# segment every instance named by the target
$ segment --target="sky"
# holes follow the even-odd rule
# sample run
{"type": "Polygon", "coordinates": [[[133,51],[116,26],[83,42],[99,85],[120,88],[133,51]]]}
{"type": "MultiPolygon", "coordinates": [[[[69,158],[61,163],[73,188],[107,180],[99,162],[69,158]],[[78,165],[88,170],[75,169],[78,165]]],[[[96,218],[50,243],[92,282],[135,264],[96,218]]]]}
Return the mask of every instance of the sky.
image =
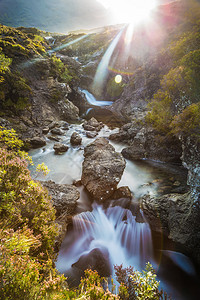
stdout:
{"type": "MultiPolygon", "coordinates": [[[[36,27],[43,30],[53,32],[66,33],[73,30],[82,29],[90,29],[112,24],[117,22],[113,18],[111,12],[97,0],[0,0],[0,23],[6,25],[17,27],[21,26],[30,27],[36,27]]],[[[165,2],[170,0],[159,0],[157,1],[165,2]]]]}

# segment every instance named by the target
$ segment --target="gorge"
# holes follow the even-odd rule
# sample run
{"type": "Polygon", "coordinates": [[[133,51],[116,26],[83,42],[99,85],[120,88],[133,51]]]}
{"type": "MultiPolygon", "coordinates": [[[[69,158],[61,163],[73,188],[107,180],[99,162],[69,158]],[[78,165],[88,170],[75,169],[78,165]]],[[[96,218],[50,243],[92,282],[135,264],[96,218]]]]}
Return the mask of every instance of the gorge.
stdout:
{"type": "MultiPolygon", "coordinates": [[[[200,185],[200,151],[199,135],[200,131],[199,86],[199,25],[200,7],[196,1],[176,1],[169,4],[158,7],[151,22],[138,26],[133,31],[129,25],[115,25],[99,28],[89,32],[74,32],[67,34],[57,34],[41,31],[35,28],[14,28],[0,25],[0,122],[1,149],[5,150],[4,140],[7,130],[14,128],[24,143],[24,148],[32,158],[34,165],[47,166],[51,171],[45,176],[37,173],[34,166],[29,166],[32,178],[46,189],[53,200],[48,200],[55,209],[55,223],[59,232],[55,235],[54,252],[59,255],[52,260],[57,270],[68,278],[67,283],[70,287],[77,287],[86,269],[97,270],[100,276],[107,277],[112,276],[118,289],[114,266],[123,264],[124,269],[130,266],[140,271],[144,270],[146,263],[150,262],[157,273],[161,288],[175,300],[199,299],[200,245],[199,199],[200,185]]],[[[4,199],[16,204],[12,197],[24,194],[27,201],[27,191],[23,188],[10,194],[3,189],[7,186],[12,188],[13,184],[2,184],[5,172],[2,166],[0,186],[0,211],[2,220],[7,214],[3,211],[10,208],[4,204],[4,199]]],[[[24,221],[23,229],[33,221],[34,208],[30,216],[30,222],[24,221]]],[[[36,229],[36,237],[42,235],[36,229]]],[[[22,211],[22,216],[27,219],[26,214],[22,211]]],[[[44,256],[46,252],[42,250],[40,254],[44,256]]],[[[13,149],[10,143],[7,150],[13,149]]],[[[13,224],[14,233],[18,230],[13,224]]],[[[18,176],[23,183],[24,177],[18,176]]],[[[31,250],[33,257],[37,253],[31,250]]],[[[28,188],[35,185],[31,182],[28,188]]],[[[49,220],[45,224],[53,224],[49,220]]]]}

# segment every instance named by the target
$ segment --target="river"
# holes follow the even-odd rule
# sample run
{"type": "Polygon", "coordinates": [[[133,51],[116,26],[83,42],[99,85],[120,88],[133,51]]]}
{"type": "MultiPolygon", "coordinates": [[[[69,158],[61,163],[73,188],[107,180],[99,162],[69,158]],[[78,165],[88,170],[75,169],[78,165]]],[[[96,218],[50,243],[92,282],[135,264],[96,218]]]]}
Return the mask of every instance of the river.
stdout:
{"type": "MultiPolygon", "coordinates": [[[[118,265],[122,264],[126,267],[131,265],[138,270],[144,269],[146,262],[150,261],[156,270],[161,281],[161,286],[176,300],[185,300],[196,299],[198,284],[195,267],[190,259],[184,254],[179,252],[177,246],[161,235],[153,233],[140,210],[140,215],[143,221],[138,221],[134,213],[134,205],[140,197],[146,194],[156,195],[160,195],[172,192],[186,191],[187,187],[186,183],[187,173],[183,167],[171,164],[165,164],[158,162],[149,160],[138,162],[132,162],[126,159],[126,168],[118,186],[128,186],[134,196],[132,200],[132,204],[133,210],[129,210],[123,207],[123,202],[115,206],[109,206],[106,208],[94,202],[93,204],[82,186],[80,189],[80,197],[77,208],[77,214],[73,219],[73,224],[67,234],[65,239],[62,244],[57,260],[56,265],[58,270],[71,278],[71,284],[77,284],[77,269],[71,266],[79,260],[87,260],[87,255],[99,249],[103,255],[107,260],[104,267],[114,272],[113,265],[118,265]],[[179,186],[174,185],[174,182],[180,182],[179,186]]],[[[86,137],[86,133],[81,124],[71,124],[69,128],[61,138],[63,143],[69,145],[69,150],[65,153],[61,155],[55,155],[53,148],[54,142],[47,139],[47,145],[43,148],[31,150],[29,153],[32,157],[35,165],[44,162],[50,170],[50,172],[45,179],[41,176],[36,179],[45,180],[51,180],[61,184],[71,184],[75,181],[81,178],[84,147],[94,140],[86,137]],[[70,145],[70,139],[71,135],[74,131],[80,134],[82,138],[82,145],[74,147],[70,145]]],[[[99,133],[97,137],[104,137],[108,138],[110,134],[118,131],[117,128],[111,130],[108,126],[104,126],[99,133]]],[[[119,153],[125,146],[125,145],[110,141],[110,142],[119,153]]],[[[33,177],[37,176],[32,168],[31,170],[33,177]]],[[[86,95],[92,96],[85,92],[86,95]]]]}

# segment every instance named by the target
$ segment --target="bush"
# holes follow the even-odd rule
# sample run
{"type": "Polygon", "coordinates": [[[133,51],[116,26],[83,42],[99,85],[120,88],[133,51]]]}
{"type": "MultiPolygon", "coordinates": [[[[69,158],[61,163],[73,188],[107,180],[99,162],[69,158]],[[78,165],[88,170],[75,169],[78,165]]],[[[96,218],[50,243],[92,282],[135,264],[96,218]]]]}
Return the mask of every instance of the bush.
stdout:
{"type": "Polygon", "coordinates": [[[63,64],[63,63],[60,59],[53,55],[50,59],[51,65],[50,75],[56,78],[60,81],[68,83],[70,83],[72,79],[72,75],[71,77],[70,72],[67,67],[67,66],[63,64]]]}
{"type": "Polygon", "coordinates": [[[31,229],[25,228],[22,230],[15,231],[13,229],[5,230],[0,229],[0,279],[1,285],[0,294],[0,298],[6,300],[21,299],[25,300],[44,299],[65,299],[61,297],[64,290],[64,276],[59,276],[54,268],[53,268],[51,260],[46,260],[40,261],[32,257],[30,254],[35,249],[40,246],[40,240],[32,234],[31,229]]]}
{"type": "Polygon", "coordinates": [[[126,300],[130,299],[137,300],[160,300],[165,299],[165,300],[169,299],[166,293],[161,290],[159,292],[159,281],[156,280],[156,275],[154,270],[151,264],[147,262],[145,270],[141,272],[137,271],[134,271],[132,267],[127,268],[123,269],[121,264],[120,266],[115,266],[116,274],[118,282],[120,283],[119,292],[120,299],[126,300]]]}
{"type": "Polygon", "coordinates": [[[177,136],[188,136],[190,135],[200,139],[200,101],[199,103],[190,105],[180,114],[174,117],[173,120],[170,125],[173,134],[177,136]]]}

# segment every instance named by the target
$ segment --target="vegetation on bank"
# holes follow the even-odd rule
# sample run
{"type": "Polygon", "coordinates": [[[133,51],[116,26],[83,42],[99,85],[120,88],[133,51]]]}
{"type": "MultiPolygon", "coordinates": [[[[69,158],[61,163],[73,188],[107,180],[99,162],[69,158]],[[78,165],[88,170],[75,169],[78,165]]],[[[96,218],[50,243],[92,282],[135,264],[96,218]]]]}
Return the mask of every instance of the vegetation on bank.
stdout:
{"type": "MultiPolygon", "coordinates": [[[[118,280],[120,284],[119,293],[115,294],[108,289],[106,278],[101,278],[96,271],[86,270],[84,279],[82,277],[79,287],[75,289],[69,289],[65,277],[57,272],[54,265],[55,255],[54,246],[55,242],[55,238],[58,233],[58,229],[55,222],[55,210],[46,190],[42,186],[39,182],[33,180],[28,169],[28,163],[33,163],[25,152],[21,150],[23,143],[17,136],[15,130],[8,130],[1,127],[0,132],[0,242],[0,299],[25,299],[29,300],[34,299],[81,299],[129,299],[134,290],[134,299],[163,299],[163,293],[158,290],[159,283],[151,266],[148,264],[146,270],[142,273],[133,270],[129,273],[121,267],[116,267],[118,280]]],[[[47,171],[43,164],[38,166],[38,170],[47,171]]]]}
{"type": "Polygon", "coordinates": [[[164,60],[167,59],[170,63],[170,68],[160,81],[160,88],[154,95],[152,100],[149,105],[150,110],[147,116],[146,120],[152,124],[155,129],[165,134],[174,134],[177,136],[187,136],[191,135],[199,139],[200,135],[200,108],[200,87],[199,83],[200,79],[200,33],[199,35],[200,6],[196,1],[192,0],[184,3],[185,7],[181,23],[174,31],[172,35],[172,38],[160,54],[164,60]]]}
{"type": "MultiPolygon", "coordinates": [[[[43,74],[45,69],[47,71],[48,75],[61,82],[68,84],[77,79],[77,77],[73,70],[72,70],[58,58],[54,55],[49,55],[47,51],[49,46],[44,37],[44,36],[49,34],[34,28],[18,28],[18,29],[2,25],[0,25],[0,116],[9,115],[10,117],[10,112],[15,116],[21,115],[24,109],[31,107],[31,102],[33,91],[31,80],[27,75],[26,69],[34,63],[37,67],[35,70],[35,76],[41,75],[41,79],[47,78],[43,74]]],[[[60,97],[55,96],[55,100],[60,97]]]]}

